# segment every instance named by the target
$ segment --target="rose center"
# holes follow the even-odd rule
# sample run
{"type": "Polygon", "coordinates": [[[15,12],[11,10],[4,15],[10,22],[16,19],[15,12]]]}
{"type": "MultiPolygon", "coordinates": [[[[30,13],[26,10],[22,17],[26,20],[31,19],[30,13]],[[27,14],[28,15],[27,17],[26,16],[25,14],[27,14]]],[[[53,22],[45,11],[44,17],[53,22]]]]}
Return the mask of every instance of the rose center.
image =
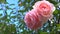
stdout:
{"type": "Polygon", "coordinates": [[[50,6],[49,6],[45,3],[41,3],[40,6],[41,10],[46,11],[50,11],[50,6]]]}

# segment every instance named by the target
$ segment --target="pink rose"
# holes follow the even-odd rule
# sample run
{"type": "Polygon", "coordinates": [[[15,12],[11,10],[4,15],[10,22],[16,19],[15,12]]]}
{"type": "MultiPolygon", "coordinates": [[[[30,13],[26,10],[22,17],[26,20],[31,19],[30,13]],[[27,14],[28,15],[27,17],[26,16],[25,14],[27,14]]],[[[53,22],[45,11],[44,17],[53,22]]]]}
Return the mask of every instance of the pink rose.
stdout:
{"type": "Polygon", "coordinates": [[[26,14],[24,20],[28,28],[31,29],[35,30],[41,28],[45,22],[46,23],[48,20],[48,18],[44,17],[41,15],[40,16],[40,11],[36,9],[33,9],[27,13],[26,14]]]}
{"type": "Polygon", "coordinates": [[[41,28],[43,25],[45,23],[54,16],[52,14],[55,9],[54,5],[53,4],[49,2],[44,0],[45,1],[39,1],[34,4],[36,5],[34,5],[32,10],[28,12],[27,13],[25,16],[24,21],[29,29],[31,29],[35,30],[41,28]]]}
{"type": "Polygon", "coordinates": [[[39,10],[33,9],[32,10],[28,12],[25,16],[24,20],[28,28],[31,29],[35,30],[41,27],[42,27],[43,24],[41,20],[42,20],[42,16],[39,15],[37,11],[39,10]]]}
{"type": "Polygon", "coordinates": [[[36,2],[34,6],[33,5],[34,10],[36,7],[40,12],[41,15],[45,17],[49,17],[48,18],[52,17],[52,13],[54,12],[55,8],[53,4],[49,2],[44,0],[45,1],[40,1],[36,2]]]}

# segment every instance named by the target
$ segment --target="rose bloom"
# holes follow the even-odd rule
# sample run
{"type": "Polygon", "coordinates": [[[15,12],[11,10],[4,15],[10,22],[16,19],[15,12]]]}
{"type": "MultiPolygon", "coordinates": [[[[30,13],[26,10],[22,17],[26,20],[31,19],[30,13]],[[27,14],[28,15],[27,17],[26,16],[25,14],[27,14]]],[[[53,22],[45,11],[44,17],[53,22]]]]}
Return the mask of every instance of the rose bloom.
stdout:
{"type": "Polygon", "coordinates": [[[39,15],[37,11],[39,10],[33,9],[32,10],[28,12],[25,16],[24,20],[28,28],[31,29],[35,30],[41,27],[42,27],[43,24],[41,20],[43,20],[41,18],[43,17],[39,15]]]}
{"type": "Polygon", "coordinates": [[[32,10],[26,13],[24,20],[24,21],[29,29],[37,30],[38,29],[42,27],[44,23],[45,23],[54,16],[52,14],[55,9],[54,5],[53,4],[49,2],[44,0],[45,1],[39,1],[35,3],[32,10]]]}
{"type": "Polygon", "coordinates": [[[44,0],[43,1],[39,1],[35,3],[33,7],[34,9],[37,8],[40,12],[40,13],[42,16],[52,18],[51,16],[54,16],[52,14],[55,10],[55,8],[53,4],[48,1],[44,0]]]}
{"type": "Polygon", "coordinates": [[[27,12],[25,16],[24,21],[29,29],[36,30],[42,27],[44,23],[46,23],[48,20],[48,18],[44,17],[41,15],[40,16],[40,11],[36,9],[32,9],[31,11],[27,12]]]}

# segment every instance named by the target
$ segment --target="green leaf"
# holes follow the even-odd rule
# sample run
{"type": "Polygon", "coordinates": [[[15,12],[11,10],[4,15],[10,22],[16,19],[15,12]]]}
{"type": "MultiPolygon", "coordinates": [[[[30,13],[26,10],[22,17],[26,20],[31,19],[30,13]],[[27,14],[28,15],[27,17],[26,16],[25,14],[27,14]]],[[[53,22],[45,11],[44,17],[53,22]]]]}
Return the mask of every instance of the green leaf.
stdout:
{"type": "Polygon", "coordinates": [[[3,15],[1,14],[0,14],[1,17],[3,15]]]}
{"type": "Polygon", "coordinates": [[[60,30],[60,24],[57,24],[57,28],[59,28],[60,30]]]}
{"type": "Polygon", "coordinates": [[[48,34],[48,32],[40,32],[40,34],[48,34]]]}
{"type": "Polygon", "coordinates": [[[14,24],[13,24],[6,26],[6,31],[5,29],[4,34],[16,34],[16,29],[14,24]]]}
{"type": "Polygon", "coordinates": [[[58,10],[56,10],[52,13],[55,15],[59,14],[58,13],[58,10]]]}
{"type": "Polygon", "coordinates": [[[7,1],[5,0],[0,0],[0,3],[5,3],[7,1]]]}
{"type": "Polygon", "coordinates": [[[47,0],[49,1],[55,5],[56,5],[57,3],[59,3],[54,0],[47,0]]]}

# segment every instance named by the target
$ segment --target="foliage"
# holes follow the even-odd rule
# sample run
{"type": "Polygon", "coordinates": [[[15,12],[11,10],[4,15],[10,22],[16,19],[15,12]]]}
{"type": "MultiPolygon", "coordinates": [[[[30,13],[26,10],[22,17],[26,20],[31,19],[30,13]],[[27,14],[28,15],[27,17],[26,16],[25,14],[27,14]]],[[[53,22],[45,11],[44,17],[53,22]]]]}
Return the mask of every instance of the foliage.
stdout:
{"type": "MultiPolygon", "coordinates": [[[[39,1],[41,0],[18,0],[18,3],[16,0],[15,4],[13,2],[9,3],[8,0],[0,0],[0,34],[59,34],[60,32],[60,1],[56,0],[47,0],[50,2],[54,4],[56,8],[56,9],[53,14],[54,15],[52,20],[47,22],[48,23],[44,24],[44,26],[37,31],[32,30],[28,29],[25,23],[24,24],[24,20],[23,20],[26,13],[27,12],[32,9],[33,9],[32,6],[33,6],[35,2],[39,1]]],[[[9,1],[10,1],[11,0],[9,0],[9,1]]],[[[15,1],[15,0],[14,0],[14,1],[15,1]]]]}

